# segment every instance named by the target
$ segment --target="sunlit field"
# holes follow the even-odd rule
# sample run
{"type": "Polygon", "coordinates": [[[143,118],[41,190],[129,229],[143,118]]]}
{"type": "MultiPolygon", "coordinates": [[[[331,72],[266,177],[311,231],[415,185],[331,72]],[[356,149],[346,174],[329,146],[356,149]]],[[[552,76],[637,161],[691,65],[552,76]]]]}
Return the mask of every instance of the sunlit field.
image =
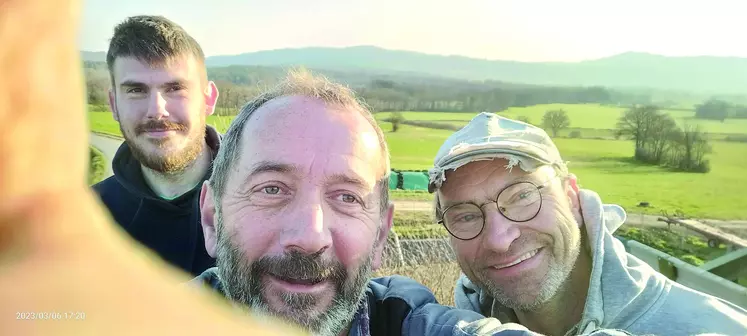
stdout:
{"type": "MultiPolygon", "coordinates": [[[[580,139],[560,138],[554,140],[572,172],[578,176],[582,187],[598,191],[605,202],[620,204],[631,212],[659,213],[663,210],[670,211],[681,211],[690,216],[719,219],[747,219],[747,207],[745,202],[747,182],[744,170],[747,165],[747,143],[712,141],[713,153],[709,155],[712,169],[710,173],[677,173],[658,166],[643,165],[631,160],[633,153],[633,142],[624,140],[600,140],[585,137],[580,139]],[[650,202],[651,208],[637,208],[638,203],[650,202]]],[[[427,170],[433,163],[433,159],[443,141],[448,137],[451,131],[404,125],[396,132],[391,132],[391,123],[380,122],[390,149],[393,168],[403,170],[427,170]]],[[[616,119],[623,109],[596,105],[574,105],[555,104],[521,108],[514,108],[502,113],[514,117],[521,115],[529,116],[532,122],[539,122],[541,114],[547,109],[563,107],[569,113],[572,126],[578,123],[579,127],[613,127],[616,119]]],[[[118,125],[108,112],[90,112],[89,117],[91,130],[116,135],[120,134],[118,125]]],[[[475,114],[460,113],[404,112],[405,118],[410,119],[419,116],[420,120],[439,120],[467,121],[475,114]]],[[[730,120],[725,122],[697,121],[705,126],[723,133],[732,132],[747,133],[747,120],[730,120]]],[[[219,132],[225,132],[231,117],[210,116],[207,123],[215,126],[219,132]]],[[[692,116],[687,112],[671,111],[686,118],[692,116]]],[[[415,199],[428,199],[427,195],[420,195],[415,199]]],[[[387,115],[380,113],[376,118],[380,120],[387,115]]]]}
{"type": "MultiPolygon", "coordinates": [[[[497,114],[510,118],[517,118],[521,116],[529,118],[530,123],[540,124],[545,111],[560,109],[566,110],[570,120],[570,128],[564,131],[559,135],[566,136],[570,131],[579,130],[583,138],[604,137],[611,137],[617,121],[622,114],[627,110],[623,107],[607,106],[596,104],[545,104],[526,107],[512,107],[497,114]]],[[[663,110],[673,117],[676,122],[681,126],[688,124],[700,126],[705,132],[722,135],[733,134],[747,134],[747,119],[728,119],[724,122],[709,120],[694,119],[695,111],[669,110],[663,110]]],[[[401,112],[406,120],[419,121],[435,121],[462,126],[479,112],[467,113],[439,112],[408,112],[401,112]]],[[[377,120],[383,120],[391,116],[390,112],[376,113],[377,120]]]]}

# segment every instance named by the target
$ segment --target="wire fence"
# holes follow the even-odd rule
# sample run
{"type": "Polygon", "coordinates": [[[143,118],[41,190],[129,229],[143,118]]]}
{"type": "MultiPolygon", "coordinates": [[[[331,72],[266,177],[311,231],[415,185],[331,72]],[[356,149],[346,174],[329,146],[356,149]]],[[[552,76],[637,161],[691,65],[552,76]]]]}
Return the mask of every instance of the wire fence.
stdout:
{"type": "Polygon", "coordinates": [[[453,295],[455,284],[461,272],[455,260],[455,255],[447,239],[400,239],[394,231],[390,232],[382,260],[382,268],[376,272],[375,276],[383,276],[396,274],[409,277],[428,287],[434,294],[439,303],[449,305],[454,305],[453,295]]]}

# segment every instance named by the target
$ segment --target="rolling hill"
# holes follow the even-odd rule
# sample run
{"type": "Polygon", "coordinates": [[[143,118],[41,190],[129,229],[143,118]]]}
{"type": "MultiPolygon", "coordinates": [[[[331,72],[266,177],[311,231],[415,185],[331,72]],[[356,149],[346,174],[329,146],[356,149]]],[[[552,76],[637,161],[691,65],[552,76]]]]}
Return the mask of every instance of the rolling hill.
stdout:
{"type": "MultiPolygon", "coordinates": [[[[672,57],[641,53],[626,53],[595,60],[576,62],[550,62],[540,63],[478,59],[459,56],[441,56],[408,51],[391,50],[370,46],[357,46],[342,48],[311,47],[307,48],[269,50],[233,55],[208,56],[207,65],[213,67],[235,65],[282,67],[303,65],[309,68],[376,73],[410,73],[466,80],[490,80],[537,85],[568,86],[602,86],[619,89],[650,89],[697,92],[703,94],[741,94],[747,86],[747,58],[736,58],[707,56],[691,57],[672,57]]],[[[90,57],[101,61],[102,54],[98,53],[84,52],[84,57],[90,57]]]]}

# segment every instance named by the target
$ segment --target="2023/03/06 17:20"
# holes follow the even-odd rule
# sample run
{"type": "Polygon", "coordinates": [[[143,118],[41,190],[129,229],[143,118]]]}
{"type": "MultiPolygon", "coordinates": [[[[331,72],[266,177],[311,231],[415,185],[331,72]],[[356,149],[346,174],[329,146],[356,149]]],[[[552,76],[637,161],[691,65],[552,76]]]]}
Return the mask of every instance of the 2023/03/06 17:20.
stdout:
{"type": "Polygon", "coordinates": [[[85,320],[86,316],[85,312],[71,311],[41,311],[37,312],[31,311],[29,312],[16,312],[16,320],[85,320]]]}

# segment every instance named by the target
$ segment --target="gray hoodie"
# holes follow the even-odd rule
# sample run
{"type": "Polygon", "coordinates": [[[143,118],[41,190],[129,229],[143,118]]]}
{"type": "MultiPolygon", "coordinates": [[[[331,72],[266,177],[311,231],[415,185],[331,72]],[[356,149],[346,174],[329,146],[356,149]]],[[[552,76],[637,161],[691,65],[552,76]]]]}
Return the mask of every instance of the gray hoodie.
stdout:
{"type": "MultiPolygon", "coordinates": [[[[602,204],[597,193],[587,190],[580,190],[580,196],[582,211],[592,253],[593,259],[590,283],[582,319],[565,335],[579,335],[598,328],[625,330],[633,334],[676,335],[714,334],[721,335],[747,335],[747,311],[731,303],[707,294],[699,292],[674,282],[657,272],[644,262],[626,252],[624,246],[612,234],[626,219],[625,211],[619,206],[602,204]]],[[[518,322],[512,310],[503,306],[480,289],[462,273],[455,290],[456,307],[476,311],[488,316],[496,317],[503,322],[518,322]]]]}

